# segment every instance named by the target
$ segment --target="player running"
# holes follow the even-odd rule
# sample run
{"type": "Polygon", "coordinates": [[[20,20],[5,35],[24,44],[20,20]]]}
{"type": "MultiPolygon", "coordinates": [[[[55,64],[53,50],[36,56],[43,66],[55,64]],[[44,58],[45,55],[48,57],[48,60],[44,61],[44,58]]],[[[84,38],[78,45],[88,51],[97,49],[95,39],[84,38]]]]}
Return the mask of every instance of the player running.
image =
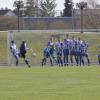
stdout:
{"type": "Polygon", "coordinates": [[[19,49],[20,49],[20,57],[22,57],[27,65],[28,65],[29,69],[31,66],[29,64],[28,59],[27,61],[26,56],[27,50],[30,48],[27,48],[26,43],[27,42],[23,41],[22,42],[19,49]]]}

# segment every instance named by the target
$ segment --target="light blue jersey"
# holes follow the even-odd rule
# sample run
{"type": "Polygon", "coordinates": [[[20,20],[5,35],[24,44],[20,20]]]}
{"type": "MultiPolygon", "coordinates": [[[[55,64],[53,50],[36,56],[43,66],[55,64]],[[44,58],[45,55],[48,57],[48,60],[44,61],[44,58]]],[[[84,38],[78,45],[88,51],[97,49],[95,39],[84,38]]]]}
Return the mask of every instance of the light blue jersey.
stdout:
{"type": "Polygon", "coordinates": [[[11,44],[10,48],[11,52],[15,57],[19,58],[19,53],[16,47],[16,44],[11,44]]]}

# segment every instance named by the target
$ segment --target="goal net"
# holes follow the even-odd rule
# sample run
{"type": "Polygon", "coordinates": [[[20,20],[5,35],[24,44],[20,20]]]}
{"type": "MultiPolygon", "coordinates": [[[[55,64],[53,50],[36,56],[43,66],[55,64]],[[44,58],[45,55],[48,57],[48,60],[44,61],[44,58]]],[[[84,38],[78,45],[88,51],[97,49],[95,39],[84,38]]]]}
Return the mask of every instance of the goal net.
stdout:
{"type": "MultiPolygon", "coordinates": [[[[26,41],[27,47],[33,50],[33,51],[32,53],[29,49],[27,52],[27,55],[26,55],[29,60],[31,64],[32,66],[32,64],[36,65],[41,63],[41,60],[43,56],[43,48],[46,46],[47,42],[48,41],[49,41],[53,34],[58,34],[62,33],[59,31],[59,32],[55,30],[56,31],[43,30],[45,31],[41,30],[19,30],[21,31],[15,30],[10,30],[9,32],[8,30],[7,36],[8,40],[7,38],[8,42],[8,65],[13,65],[15,64],[15,60],[9,48],[10,48],[10,43],[13,39],[15,43],[18,49],[19,49],[20,44],[21,46],[22,41],[26,41]],[[33,57],[32,54],[33,52],[36,53],[36,57],[33,57]]],[[[22,61],[24,60],[20,58],[19,60],[21,65],[22,64],[25,63],[22,61]]]]}
{"type": "MultiPolygon", "coordinates": [[[[34,57],[33,58],[32,53],[29,49],[27,52],[27,58],[31,64],[32,65],[37,65],[41,64],[41,60],[43,57],[43,50],[47,43],[52,37],[54,43],[55,42],[56,42],[58,37],[60,37],[60,38],[62,42],[66,34],[69,34],[69,38],[72,38],[73,35],[76,39],[79,37],[81,37],[81,39],[87,41],[89,45],[88,50],[90,61],[93,63],[97,63],[98,48],[100,41],[100,34],[96,33],[92,32],[94,33],[89,33],[89,32],[81,34],[82,33],[76,32],[71,32],[70,30],[70,32],[66,30],[18,30],[20,31],[16,30],[10,30],[10,32],[9,30],[7,34],[8,52],[8,65],[15,65],[15,60],[13,56],[10,51],[9,46],[10,48],[10,43],[13,39],[14,40],[16,44],[18,49],[19,49],[19,47],[22,42],[22,41],[26,41],[27,47],[33,50],[34,53],[36,53],[36,57],[34,57]]],[[[22,58],[19,59],[20,65],[23,64],[24,64],[24,62],[22,58]]]]}

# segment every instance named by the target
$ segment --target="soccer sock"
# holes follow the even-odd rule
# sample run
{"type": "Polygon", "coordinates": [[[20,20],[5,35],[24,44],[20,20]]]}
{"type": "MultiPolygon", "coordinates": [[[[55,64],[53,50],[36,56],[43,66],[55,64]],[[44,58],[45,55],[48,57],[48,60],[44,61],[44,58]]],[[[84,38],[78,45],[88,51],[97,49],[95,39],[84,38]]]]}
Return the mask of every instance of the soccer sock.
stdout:
{"type": "Polygon", "coordinates": [[[60,59],[60,63],[62,67],[63,66],[63,62],[61,57],[60,59]]]}
{"type": "Polygon", "coordinates": [[[72,55],[70,59],[72,65],[73,67],[73,60],[72,55]]]}
{"type": "Polygon", "coordinates": [[[66,67],[66,57],[64,55],[63,62],[64,60],[64,64],[66,67]]]}
{"type": "Polygon", "coordinates": [[[50,60],[51,66],[53,66],[53,63],[51,57],[50,60]]]}
{"type": "Polygon", "coordinates": [[[17,67],[19,62],[19,61],[17,59],[16,64],[17,67]]]}
{"type": "Polygon", "coordinates": [[[46,65],[46,58],[43,58],[42,61],[42,66],[45,65],[46,65]]]}
{"type": "Polygon", "coordinates": [[[30,67],[29,63],[26,59],[25,62],[28,66],[29,67],[30,67]]]}
{"type": "Polygon", "coordinates": [[[84,67],[84,58],[82,58],[82,63],[84,67]]]}
{"type": "Polygon", "coordinates": [[[68,58],[68,54],[66,60],[67,58],[67,67],[69,63],[68,64],[69,59],[68,58]]]}
{"type": "Polygon", "coordinates": [[[58,56],[57,60],[57,64],[60,65],[60,61],[58,56]]]}

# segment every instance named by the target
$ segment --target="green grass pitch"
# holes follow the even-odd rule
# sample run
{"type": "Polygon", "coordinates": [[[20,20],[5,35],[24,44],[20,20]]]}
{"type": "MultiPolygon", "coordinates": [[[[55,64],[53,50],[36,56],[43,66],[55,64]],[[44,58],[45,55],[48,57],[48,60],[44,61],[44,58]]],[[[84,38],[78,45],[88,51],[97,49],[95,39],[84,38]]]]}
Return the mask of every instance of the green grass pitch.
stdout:
{"type": "Polygon", "coordinates": [[[92,66],[86,67],[88,66],[82,67],[75,67],[77,66],[71,67],[52,67],[48,66],[42,67],[39,66],[30,68],[26,67],[0,67],[0,100],[100,100],[100,67],[98,66],[92,66]]]}

